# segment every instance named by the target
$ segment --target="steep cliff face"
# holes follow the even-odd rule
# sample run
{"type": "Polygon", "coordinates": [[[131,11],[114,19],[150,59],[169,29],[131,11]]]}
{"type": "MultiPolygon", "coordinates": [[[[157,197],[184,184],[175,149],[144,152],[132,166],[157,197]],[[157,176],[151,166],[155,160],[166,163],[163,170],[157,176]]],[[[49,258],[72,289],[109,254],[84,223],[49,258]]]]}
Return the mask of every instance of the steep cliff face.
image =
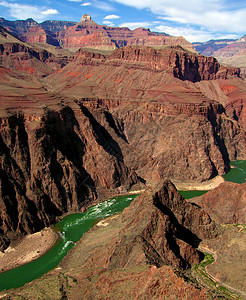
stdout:
{"type": "Polygon", "coordinates": [[[62,59],[58,59],[52,54],[45,50],[36,50],[27,46],[27,45],[19,43],[5,43],[0,45],[0,57],[1,65],[12,70],[20,71],[25,73],[37,75],[43,75],[45,76],[52,73],[54,69],[59,69],[63,66],[64,62],[62,59]]]}
{"type": "Polygon", "coordinates": [[[56,46],[59,46],[59,42],[56,39],[55,34],[54,34],[51,32],[46,30],[39,26],[35,26],[29,28],[23,37],[24,40],[29,43],[45,43],[56,46]]]}
{"type": "Polygon", "coordinates": [[[245,108],[246,98],[246,92],[245,81],[241,78],[235,78],[229,81],[225,80],[220,80],[216,81],[204,82],[197,83],[197,85],[202,91],[205,95],[211,99],[217,98],[220,103],[224,106],[226,114],[233,120],[237,121],[237,122],[245,131],[246,127],[246,112],[245,108]]]}
{"type": "Polygon", "coordinates": [[[3,18],[0,18],[0,25],[2,26],[11,32],[21,37],[22,38],[24,38],[29,29],[39,26],[46,30],[50,31],[55,34],[61,30],[65,30],[70,27],[76,25],[76,22],[64,21],[55,21],[49,20],[51,21],[45,21],[39,24],[37,22],[30,18],[25,20],[22,20],[10,21],[3,18]]]}
{"type": "Polygon", "coordinates": [[[211,80],[220,78],[225,79],[230,76],[239,76],[240,72],[239,68],[226,68],[220,65],[214,57],[207,58],[209,57],[195,55],[186,51],[180,46],[173,47],[169,47],[165,49],[156,50],[152,48],[140,47],[132,47],[120,48],[111,55],[109,59],[117,59],[136,62],[143,63],[149,68],[160,71],[163,70],[171,69],[174,76],[182,80],[188,80],[193,82],[203,80],[211,80]]]}
{"type": "Polygon", "coordinates": [[[30,27],[36,26],[39,24],[31,18],[29,18],[25,20],[19,20],[13,21],[5,20],[4,18],[0,18],[0,25],[2,26],[12,33],[22,38],[22,37],[30,27]]]}
{"type": "Polygon", "coordinates": [[[219,62],[223,64],[241,68],[242,75],[246,73],[246,40],[245,36],[244,36],[237,40],[224,39],[226,40],[213,40],[203,43],[193,43],[193,44],[197,51],[206,56],[213,56],[217,58],[219,62]]]}
{"type": "Polygon", "coordinates": [[[189,53],[181,48],[167,47],[159,51],[149,47],[128,47],[117,50],[110,56],[79,50],[71,63],[43,78],[28,75],[24,68],[20,73],[16,67],[23,55],[28,62],[38,60],[44,71],[37,74],[44,75],[53,70],[46,67],[57,58],[45,50],[37,51],[22,43],[7,43],[1,45],[2,61],[8,68],[1,66],[0,71],[2,75],[1,86],[1,114],[4,126],[2,135],[4,154],[2,167],[5,183],[8,189],[4,189],[3,199],[17,199],[11,206],[19,206],[19,202],[26,206],[23,222],[18,209],[9,209],[3,203],[2,231],[28,232],[54,222],[56,216],[68,211],[78,211],[84,204],[84,199],[93,198],[95,186],[99,190],[125,190],[138,180],[151,185],[166,176],[176,180],[193,180],[202,181],[229,170],[229,159],[245,158],[246,145],[245,132],[235,118],[227,115],[223,105],[214,100],[214,93],[208,94],[203,88],[202,83],[227,83],[239,80],[237,69],[224,69],[215,61],[189,53]],[[18,136],[19,125],[25,138],[21,147],[12,136],[18,136]],[[44,201],[52,202],[54,213],[47,209],[44,201]],[[37,215],[37,226],[30,215],[37,215]],[[9,126],[8,115],[15,120],[9,126]],[[15,211],[16,218],[11,219],[11,210],[15,211]],[[12,172],[16,172],[18,179],[17,185],[12,172]],[[24,150],[19,154],[14,150],[19,147],[24,150]],[[24,152],[28,159],[19,159],[24,152]],[[12,111],[20,111],[14,118],[12,111]],[[219,74],[227,74],[226,76],[218,79],[219,74]],[[78,194],[86,195],[82,201],[78,194]],[[21,161],[29,162],[25,167],[21,161]],[[84,186],[84,179],[90,181],[84,186]]]}
{"type": "Polygon", "coordinates": [[[212,40],[205,42],[194,42],[193,45],[198,52],[203,55],[208,56],[214,56],[214,54],[217,50],[221,50],[227,46],[235,42],[237,40],[233,39],[223,39],[219,40],[212,40]]]}
{"type": "MultiPolygon", "coordinates": [[[[54,52],[52,53],[42,47],[35,46],[32,44],[23,41],[14,36],[7,30],[0,26],[0,61],[1,67],[5,67],[11,69],[9,70],[21,71],[24,75],[28,74],[46,76],[52,73],[56,70],[61,68],[69,62],[71,61],[71,55],[67,55],[67,52],[61,53],[54,47],[50,50],[54,52]]],[[[35,26],[28,30],[32,33],[30,36],[30,40],[27,39],[28,42],[37,43],[50,39],[50,44],[59,45],[55,40],[52,42],[53,37],[43,30],[42,28],[35,26]]]]}
{"type": "Polygon", "coordinates": [[[56,218],[66,212],[78,211],[89,202],[93,201],[104,190],[121,191],[129,188],[133,184],[137,182],[136,174],[130,172],[126,166],[118,145],[102,126],[98,124],[92,115],[84,108],[78,109],[78,117],[69,107],[65,107],[60,111],[50,111],[40,118],[28,120],[28,116],[22,115],[15,115],[1,120],[1,200],[0,233],[10,238],[13,231],[17,234],[34,232],[55,222],[56,218]]]}
{"type": "Polygon", "coordinates": [[[61,31],[58,36],[58,41],[59,39],[61,45],[68,48],[87,47],[92,48],[96,48],[108,50],[113,50],[120,47],[133,45],[144,46],[173,46],[181,45],[186,49],[190,51],[195,52],[194,48],[191,43],[187,41],[182,37],[174,37],[167,35],[163,33],[158,33],[152,32],[148,29],[143,28],[139,28],[132,31],[129,28],[113,27],[104,26],[96,24],[89,15],[89,18],[82,18],[80,22],[74,26],[65,31],[61,31]]]}

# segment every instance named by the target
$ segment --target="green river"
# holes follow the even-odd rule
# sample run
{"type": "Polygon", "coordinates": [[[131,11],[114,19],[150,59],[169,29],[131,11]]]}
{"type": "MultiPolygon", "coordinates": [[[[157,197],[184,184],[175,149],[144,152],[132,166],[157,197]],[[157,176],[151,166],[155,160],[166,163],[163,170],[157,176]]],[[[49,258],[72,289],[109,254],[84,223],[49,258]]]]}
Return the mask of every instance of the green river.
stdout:
{"type": "Polygon", "coordinates": [[[0,274],[0,291],[7,289],[19,287],[41,276],[58,265],[61,260],[67,253],[80,239],[86,231],[87,231],[98,221],[121,212],[125,208],[129,206],[132,201],[138,195],[129,195],[125,196],[118,196],[98,204],[89,208],[86,213],[78,213],[69,215],[64,218],[54,226],[54,230],[58,231],[60,237],[55,245],[45,254],[36,260],[19,267],[13,269],[0,274]]]}
{"type": "MultiPolygon", "coordinates": [[[[96,223],[100,220],[118,213],[130,205],[131,201],[138,195],[128,195],[126,196],[118,196],[98,204],[89,208],[86,213],[82,213],[72,214],[65,217],[58,223],[54,226],[54,230],[58,231],[60,237],[55,245],[45,254],[38,259],[32,262],[6,272],[0,273],[0,291],[7,289],[19,287],[41,276],[50,270],[58,266],[58,265],[61,260],[83,235],[87,231],[96,223]]],[[[224,176],[225,180],[240,183],[245,182],[246,172],[246,160],[242,161],[235,161],[231,162],[231,166],[233,166],[229,173],[224,176]]],[[[207,191],[179,191],[186,199],[204,194],[207,191]]]]}

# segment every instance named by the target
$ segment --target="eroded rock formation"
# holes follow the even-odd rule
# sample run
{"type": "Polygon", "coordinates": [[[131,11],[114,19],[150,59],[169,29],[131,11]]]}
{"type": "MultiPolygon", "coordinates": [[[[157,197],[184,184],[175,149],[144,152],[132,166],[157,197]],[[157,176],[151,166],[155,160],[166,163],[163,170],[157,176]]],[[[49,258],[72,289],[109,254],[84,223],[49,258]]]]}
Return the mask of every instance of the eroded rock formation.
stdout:
{"type": "Polygon", "coordinates": [[[172,46],[181,45],[186,49],[195,52],[194,47],[182,37],[174,37],[161,33],[152,32],[148,29],[142,28],[131,30],[129,28],[111,27],[95,23],[89,15],[86,14],[82,16],[80,23],[60,21],[46,21],[39,24],[32,19],[28,19],[25,21],[8,21],[2,18],[0,20],[0,24],[15,34],[19,35],[23,40],[31,42],[47,43],[53,45],[59,45],[66,48],[73,48],[78,49],[83,47],[106,50],[111,50],[128,45],[162,46],[172,46]]]}
{"type": "Polygon", "coordinates": [[[98,107],[106,109],[121,123],[126,140],[118,139],[128,165],[132,167],[141,177],[150,180],[155,180],[163,176],[183,180],[206,180],[218,174],[224,174],[229,168],[229,160],[244,157],[245,134],[243,129],[234,119],[227,116],[223,105],[216,101],[212,100],[215,94],[210,95],[191,82],[210,82],[213,77],[215,83],[219,82],[216,78],[223,74],[221,82],[227,83],[226,78],[241,80],[237,69],[221,67],[215,59],[209,61],[205,57],[192,55],[181,48],[172,47],[160,50],[155,50],[149,47],[138,47],[132,46],[117,50],[107,58],[101,55],[88,54],[80,50],[74,62],[65,67],[58,73],[53,74],[47,78],[49,85],[54,87],[53,91],[62,91],[66,96],[73,95],[95,115],[99,123],[103,121],[98,113],[98,107]]]}
{"type": "Polygon", "coordinates": [[[147,190],[144,194],[140,196],[131,204],[129,208],[125,209],[122,215],[122,219],[125,224],[122,230],[123,235],[117,243],[109,261],[109,268],[126,267],[133,264],[140,264],[144,261],[152,265],[159,267],[166,264],[185,268],[191,264],[199,262],[200,258],[199,253],[193,248],[192,244],[206,238],[211,238],[217,236],[217,231],[215,223],[210,219],[209,215],[199,207],[188,203],[178,192],[173,184],[168,180],[161,181],[151,189],[147,190]]]}

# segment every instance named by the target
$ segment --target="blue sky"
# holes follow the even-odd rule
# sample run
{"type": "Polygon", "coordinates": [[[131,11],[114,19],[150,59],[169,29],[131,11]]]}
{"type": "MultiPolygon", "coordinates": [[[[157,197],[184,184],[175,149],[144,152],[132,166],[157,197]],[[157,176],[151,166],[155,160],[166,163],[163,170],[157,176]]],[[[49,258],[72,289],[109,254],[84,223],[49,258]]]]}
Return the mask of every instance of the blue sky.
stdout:
{"type": "Polygon", "coordinates": [[[109,26],[126,26],[132,29],[139,27],[145,27],[157,32],[163,32],[175,36],[184,36],[189,42],[200,41],[206,41],[211,39],[232,38],[239,38],[246,33],[246,0],[236,0],[232,1],[226,0],[111,0],[107,1],[95,0],[35,0],[0,0],[0,16],[8,20],[12,20],[32,18],[38,22],[46,20],[63,20],[79,22],[83,14],[90,14],[93,20],[99,24],[105,24],[109,26]]]}

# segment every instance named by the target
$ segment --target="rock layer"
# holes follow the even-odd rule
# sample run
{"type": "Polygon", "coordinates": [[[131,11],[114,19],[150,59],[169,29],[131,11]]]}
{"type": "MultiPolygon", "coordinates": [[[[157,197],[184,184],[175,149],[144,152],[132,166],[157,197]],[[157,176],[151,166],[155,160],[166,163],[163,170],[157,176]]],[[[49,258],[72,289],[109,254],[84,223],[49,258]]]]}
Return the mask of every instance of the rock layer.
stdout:
{"type": "MultiPolygon", "coordinates": [[[[93,55],[80,51],[74,62],[65,67],[60,72],[50,75],[47,80],[53,91],[61,91],[68,96],[72,95],[91,110],[95,116],[98,107],[108,109],[122,127],[126,139],[118,139],[127,162],[141,177],[147,180],[157,180],[163,176],[183,180],[207,180],[218,174],[223,175],[229,168],[229,160],[245,156],[245,134],[240,126],[234,119],[227,116],[224,107],[219,102],[212,100],[215,94],[208,95],[192,82],[200,79],[199,83],[207,82],[209,78],[217,82],[216,78],[223,74],[221,81],[226,82],[225,78],[238,79],[238,69],[227,69],[220,66],[216,60],[209,61],[204,57],[188,53],[181,48],[172,47],[160,50],[155,50],[149,47],[138,47],[132,46],[119,49],[107,58],[101,55],[93,55]]],[[[99,115],[96,119],[101,123],[99,115]]]]}
{"type": "Polygon", "coordinates": [[[57,63],[58,70],[53,67],[59,57],[43,49],[37,48],[12,38],[11,43],[1,43],[1,93],[2,181],[2,233],[34,231],[55,221],[56,217],[70,211],[82,210],[88,201],[96,198],[99,191],[119,192],[127,190],[134,183],[139,181],[150,186],[165,176],[178,180],[193,180],[202,181],[229,171],[229,159],[245,158],[245,132],[235,118],[227,115],[223,105],[206,92],[203,86],[216,84],[243,81],[239,78],[238,69],[221,67],[216,60],[194,55],[179,47],[168,47],[158,50],[148,47],[130,46],[117,50],[109,56],[82,50],[78,51],[72,62],[63,67],[57,63]],[[33,62],[36,67],[32,73],[27,66],[33,62]],[[19,68],[20,63],[26,67],[19,68]],[[89,181],[84,187],[85,179],[89,181]],[[51,202],[52,210],[48,209],[51,202]]]}
{"type": "Polygon", "coordinates": [[[114,27],[110,27],[103,25],[99,25],[94,22],[89,15],[83,15],[79,23],[60,21],[46,21],[39,24],[32,19],[28,19],[25,21],[8,21],[2,18],[0,20],[0,24],[15,34],[19,35],[23,40],[31,42],[47,43],[53,45],[59,45],[66,48],[73,48],[78,49],[83,47],[107,50],[111,50],[128,45],[163,46],[180,45],[189,50],[195,52],[194,47],[182,37],[174,37],[161,33],[156,33],[144,28],[139,28],[132,31],[128,28],[114,27]]]}

